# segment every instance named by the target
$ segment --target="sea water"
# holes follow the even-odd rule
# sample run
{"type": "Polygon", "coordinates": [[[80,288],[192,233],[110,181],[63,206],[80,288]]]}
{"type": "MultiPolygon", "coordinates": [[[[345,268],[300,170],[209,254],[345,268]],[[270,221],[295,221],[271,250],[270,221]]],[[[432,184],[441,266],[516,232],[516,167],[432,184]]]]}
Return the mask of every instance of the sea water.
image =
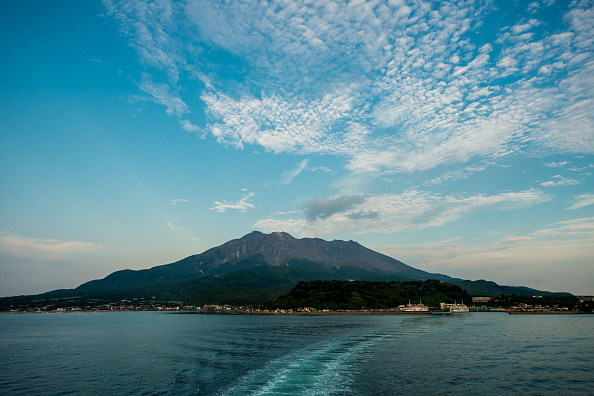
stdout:
{"type": "Polygon", "coordinates": [[[471,395],[518,394],[548,395],[594,394],[594,315],[509,315],[505,313],[471,313],[455,315],[377,315],[373,314],[331,315],[281,315],[275,316],[203,314],[159,312],[114,312],[108,313],[32,314],[0,314],[0,395],[61,395],[65,394],[100,395],[430,395],[466,394],[471,395]]]}

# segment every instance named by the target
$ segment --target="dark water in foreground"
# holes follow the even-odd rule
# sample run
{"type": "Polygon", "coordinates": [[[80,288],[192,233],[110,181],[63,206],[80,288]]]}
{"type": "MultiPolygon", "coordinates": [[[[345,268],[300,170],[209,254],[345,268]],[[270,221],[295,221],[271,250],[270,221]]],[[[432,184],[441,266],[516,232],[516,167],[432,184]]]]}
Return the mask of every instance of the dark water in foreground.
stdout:
{"type": "Polygon", "coordinates": [[[170,394],[175,395],[211,394],[220,395],[355,395],[466,394],[470,395],[521,394],[594,394],[594,315],[512,315],[496,313],[475,313],[445,316],[432,315],[358,315],[268,316],[218,315],[147,312],[121,312],[115,313],[30,314],[0,314],[0,395],[59,395],[63,394],[144,395],[170,394]]]}

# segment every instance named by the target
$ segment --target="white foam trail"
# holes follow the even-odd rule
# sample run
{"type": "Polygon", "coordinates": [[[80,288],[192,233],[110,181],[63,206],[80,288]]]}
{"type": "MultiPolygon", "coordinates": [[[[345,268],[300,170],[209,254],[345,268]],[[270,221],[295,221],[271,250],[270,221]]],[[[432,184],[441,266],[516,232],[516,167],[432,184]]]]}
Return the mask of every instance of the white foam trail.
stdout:
{"type": "Polygon", "coordinates": [[[270,362],[261,369],[255,370],[239,380],[237,384],[220,393],[225,396],[240,395],[294,395],[298,394],[317,395],[329,395],[348,392],[352,381],[353,367],[357,360],[363,357],[364,353],[388,335],[370,335],[352,335],[312,345],[270,362]]]}

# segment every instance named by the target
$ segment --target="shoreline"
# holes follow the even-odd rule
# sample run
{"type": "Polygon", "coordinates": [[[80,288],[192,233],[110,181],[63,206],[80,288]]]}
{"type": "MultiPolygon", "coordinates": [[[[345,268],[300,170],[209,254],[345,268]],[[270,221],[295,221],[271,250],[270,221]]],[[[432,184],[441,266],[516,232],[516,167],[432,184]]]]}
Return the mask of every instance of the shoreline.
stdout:
{"type": "Polygon", "coordinates": [[[376,315],[419,315],[448,314],[448,316],[457,316],[468,313],[507,313],[511,315],[561,315],[592,314],[594,312],[574,311],[516,311],[510,310],[478,311],[474,311],[459,313],[453,313],[435,310],[433,311],[424,311],[418,312],[412,311],[378,310],[340,311],[323,311],[309,312],[305,311],[299,312],[252,311],[236,310],[190,310],[168,309],[156,309],[154,310],[79,310],[59,311],[53,310],[49,311],[0,311],[0,314],[65,314],[88,313],[131,312],[160,312],[186,314],[230,315],[255,315],[264,316],[287,315],[367,315],[371,314],[376,315]]]}

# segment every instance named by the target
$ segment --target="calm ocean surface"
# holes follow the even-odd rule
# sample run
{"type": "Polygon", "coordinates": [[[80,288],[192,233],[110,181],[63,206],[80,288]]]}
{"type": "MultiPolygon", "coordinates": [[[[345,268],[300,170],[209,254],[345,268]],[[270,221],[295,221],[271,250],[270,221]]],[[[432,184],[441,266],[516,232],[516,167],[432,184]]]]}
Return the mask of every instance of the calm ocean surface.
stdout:
{"type": "Polygon", "coordinates": [[[142,312],[106,313],[34,314],[0,314],[0,395],[60,395],[65,394],[170,395],[344,395],[426,395],[466,394],[470,395],[525,394],[543,395],[594,394],[594,315],[510,315],[503,313],[474,313],[455,315],[363,315],[262,316],[142,312]]]}

